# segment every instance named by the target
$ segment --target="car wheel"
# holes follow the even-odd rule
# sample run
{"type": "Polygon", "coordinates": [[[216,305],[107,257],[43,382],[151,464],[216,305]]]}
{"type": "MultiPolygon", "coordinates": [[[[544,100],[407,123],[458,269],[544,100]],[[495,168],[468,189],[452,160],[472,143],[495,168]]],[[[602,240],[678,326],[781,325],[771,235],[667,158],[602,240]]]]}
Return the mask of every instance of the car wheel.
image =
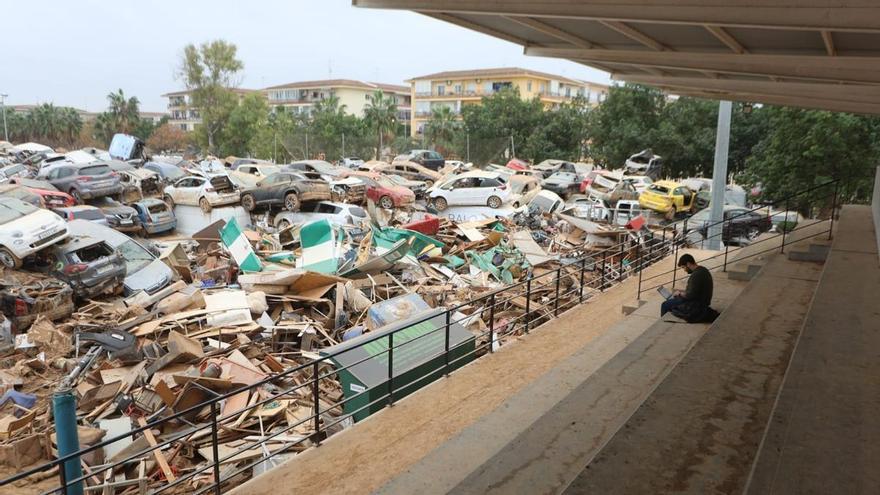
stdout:
{"type": "Polygon", "coordinates": [[[278,224],[277,227],[278,231],[283,230],[288,228],[292,225],[289,221],[285,220],[281,220],[278,224]]]}
{"type": "Polygon", "coordinates": [[[300,202],[299,198],[297,194],[293,192],[286,194],[284,203],[285,209],[289,211],[294,212],[298,211],[300,207],[300,202]]]}
{"type": "Polygon", "coordinates": [[[0,262],[4,267],[9,268],[16,269],[21,267],[22,260],[16,256],[7,248],[3,247],[4,248],[0,248],[0,262]]]}
{"type": "Polygon", "coordinates": [[[438,197],[433,200],[433,205],[435,209],[439,211],[443,211],[448,207],[448,203],[445,199],[441,197],[438,197]]]}
{"type": "Polygon", "coordinates": [[[433,186],[434,185],[434,181],[429,179],[424,181],[426,185],[426,188],[429,188],[433,186]]]}
{"type": "Polygon", "coordinates": [[[175,205],[174,202],[173,198],[169,195],[165,195],[164,197],[164,201],[168,206],[171,209],[173,209],[175,205]]]}
{"type": "Polygon", "coordinates": [[[212,209],[212,207],[206,198],[202,197],[204,198],[200,198],[199,202],[199,206],[201,210],[205,213],[210,213],[212,209]]]}
{"type": "Polygon", "coordinates": [[[252,194],[246,194],[241,197],[241,203],[244,209],[249,212],[253,212],[256,208],[256,204],[255,199],[252,194]]]}
{"type": "Polygon", "coordinates": [[[750,226],[747,231],[747,238],[751,240],[753,240],[758,237],[761,233],[759,228],[755,226],[750,226]]]}
{"type": "Polygon", "coordinates": [[[379,206],[384,209],[392,209],[394,205],[393,201],[391,197],[386,195],[387,196],[382,196],[379,201],[379,206]]]}
{"type": "Polygon", "coordinates": [[[74,199],[77,204],[85,204],[81,195],[76,189],[70,191],[70,194],[74,199]]]}
{"type": "Polygon", "coordinates": [[[498,197],[496,196],[491,196],[488,198],[487,205],[491,208],[495,209],[499,208],[502,204],[502,200],[498,197]]]}

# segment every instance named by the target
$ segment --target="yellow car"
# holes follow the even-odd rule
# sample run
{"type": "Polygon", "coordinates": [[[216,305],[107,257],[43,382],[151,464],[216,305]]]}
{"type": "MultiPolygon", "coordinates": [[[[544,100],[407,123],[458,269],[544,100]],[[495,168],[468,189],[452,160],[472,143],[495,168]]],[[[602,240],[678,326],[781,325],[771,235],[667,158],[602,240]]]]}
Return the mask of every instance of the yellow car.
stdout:
{"type": "Polygon", "coordinates": [[[673,217],[677,213],[690,211],[692,209],[696,196],[689,188],[673,181],[662,180],[652,183],[639,197],[640,208],[653,210],[667,215],[669,217],[673,217]]]}

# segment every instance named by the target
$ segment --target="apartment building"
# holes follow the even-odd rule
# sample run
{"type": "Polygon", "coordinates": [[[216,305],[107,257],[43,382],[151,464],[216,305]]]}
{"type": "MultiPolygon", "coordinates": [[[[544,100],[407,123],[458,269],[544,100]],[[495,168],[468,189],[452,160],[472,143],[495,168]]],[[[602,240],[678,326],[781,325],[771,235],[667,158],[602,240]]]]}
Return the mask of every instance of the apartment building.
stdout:
{"type": "MultiPolygon", "coordinates": [[[[201,123],[201,119],[198,108],[193,105],[191,91],[187,90],[167,93],[161,96],[168,99],[168,107],[169,123],[187,132],[193,131],[197,125],[201,123]]],[[[239,101],[249,94],[259,92],[259,90],[235,88],[231,90],[239,96],[239,101]]]]}
{"type": "Polygon", "coordinates": [[[407,81],[410,85],[412,106],[411,131],[413,136],[420,134],[435,109],[444,106],[451,108],[454,114],[460,115],[462,108],[467,105],[480,104],[482,97],[491,95],[508,88],[518,88],[520,96],[524,99],[539,98],[548,110],[578,96],[584,97],[591,105],[598,105],[607,95],[609,86],[521,68],[495,68],[490,69],[451,71],[441,72],[413,78],[407,81]]]}
{"type": "Polygon", "coordinates": [[[365,107],[369,102],[369,97],[378,90],[382,90],[386,97],[394,97],[399,113],[398,117],[403,121],[408,121],[411,116],[411,95],[410,88],[406,86],[344,79],[294,82],[281,85],[268,87],[263,90],[270,106],[275,107],[285,107],[296,113],[310,115],[317,103],[334,96],[338,98],[340,105],[344,105],[346,113],[362,116],[365,107]]]}

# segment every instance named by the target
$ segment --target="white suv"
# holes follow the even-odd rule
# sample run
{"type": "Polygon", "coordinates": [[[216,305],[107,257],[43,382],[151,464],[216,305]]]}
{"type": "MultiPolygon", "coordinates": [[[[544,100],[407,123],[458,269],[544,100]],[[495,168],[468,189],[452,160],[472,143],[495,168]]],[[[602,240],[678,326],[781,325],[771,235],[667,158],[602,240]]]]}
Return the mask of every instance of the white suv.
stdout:
{"type": "Polygon", "coordinates": [[[510,194],[510,190],[507,184],[507,176],[498,172],[473,171],[456,176],[434,186],[428,190],[428,198],[437,210],[442,211],[449,206],[459,205],[488,206],[492,208],[498,208],[507,201],[510,194]]]}

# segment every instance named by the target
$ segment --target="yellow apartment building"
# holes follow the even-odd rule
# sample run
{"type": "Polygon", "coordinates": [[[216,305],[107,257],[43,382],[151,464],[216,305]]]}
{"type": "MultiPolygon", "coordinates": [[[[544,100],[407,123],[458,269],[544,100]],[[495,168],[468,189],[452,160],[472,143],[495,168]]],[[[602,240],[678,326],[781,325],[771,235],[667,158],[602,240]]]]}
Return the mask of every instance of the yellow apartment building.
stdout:
{"type": "Polygon", "coordinates": [[[482,96],[488,96],[507,88],[518,88],[522,99],[539,98],[548,109],[573,99],[578,96],[583,96],[593,106],[606,99],[608,89],[607,85],[579,80],[522,68],[496,68],[472,70],[447,71],[413,78],[407,81],[410,85],[412,106],[411,133],[414,137],[423,132],[424,126],[430,118],[434,110],[442,106],[449,106],[455,115],[460,115],[462,108],[467,105],[480,104],[482,96]]]}
{"type": "MultiPolygon", "coordinates": [[[[195,127],[202,122],[199,110],[193,103],[192,98],[191,91],[187,90],[183,90],[164,94],[161,96],[168,99],[168,105],[167,105],[170,124],[188,132],[195,130],[195,127]]],[[[259,92],[259,90],[237,88],[233,88],[232,91],[239,95],[239,102],[248,94],[259,92]]]]}

